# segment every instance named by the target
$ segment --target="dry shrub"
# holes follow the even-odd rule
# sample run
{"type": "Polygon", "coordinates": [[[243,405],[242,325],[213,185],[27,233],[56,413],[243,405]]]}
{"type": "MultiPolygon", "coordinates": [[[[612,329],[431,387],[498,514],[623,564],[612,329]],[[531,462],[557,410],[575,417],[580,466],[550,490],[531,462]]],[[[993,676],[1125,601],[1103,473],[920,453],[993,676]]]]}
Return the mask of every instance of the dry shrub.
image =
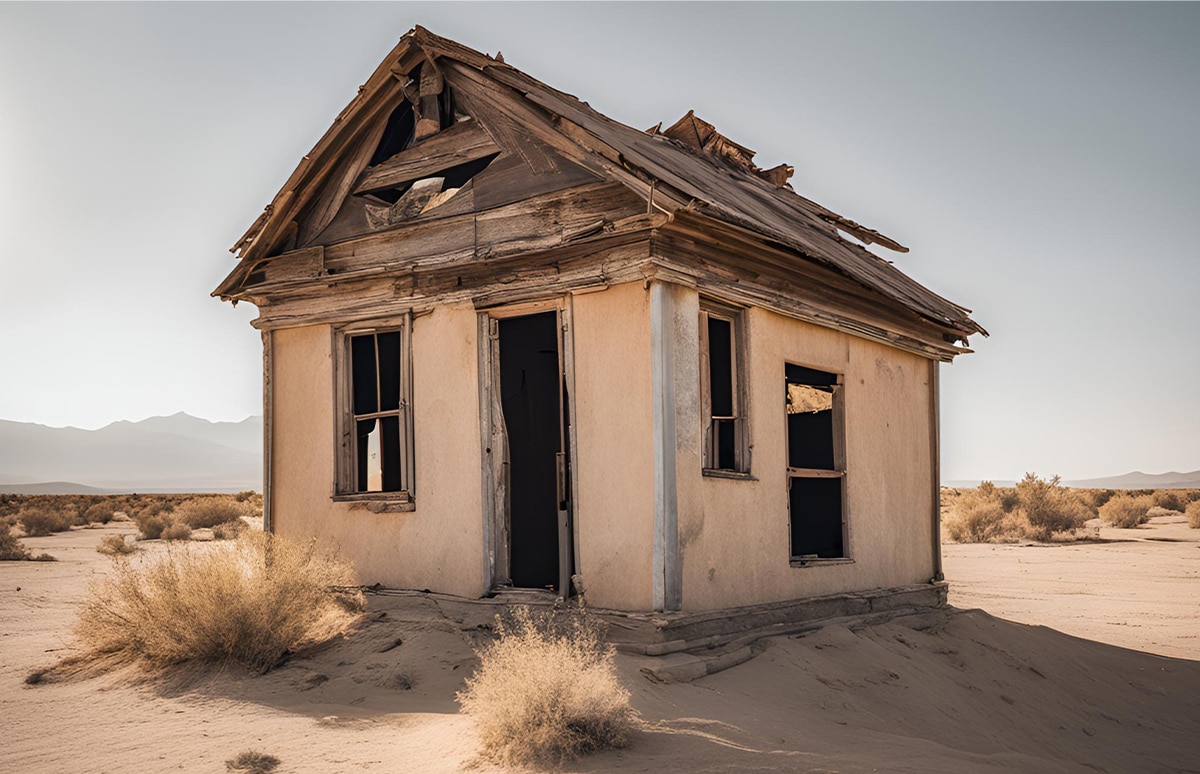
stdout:
{"type": "Polygon", "coordinates": [[[1186,508],[1185,513],[1187,520],[1188,526],[1193,529],[1200,529],[1200,500],[1196,500],[1189,503],[1186,508]]]}
{"type": "Polygon", "coordinates": [[[176,521],[186,524],[194,529],[208,528],[238,519],[245,513],[247,508],[232,498],[205,497],[193,499],[183,503],[173,512],[176,521]]]}
{"type": "Polygon", "coordinates": [[[231,521],[215,525],[212,529],[214,539],[221,540],[233,539],[237,537],[248,528],[248,524],[239,518],[231,521]]]}
{"type": "Polygon", "coordinates": [[[38,507],[26,507],[18,515],[18,519],[22,525],[27,536],[45,536],[57,532],[69,531],[74,518],[74,512],[66,513],[38,507]]]}
{"type": "Polygon", "coordinates": [[[509,765],[543,764],[556,765],[596,750],[626,746],[635,718],[627,690],[620,685],[615,671],[613,647],[604,641],[602,624],[584,612],[533,612],[520,606],[505,620],[498,617],[498,640],[479,649],[480,666],[457,697],[465,713],[473,718],[479,733],[485,758],[509,765]]]}
{"type": "Polygon", "coordinates": [[[142,539],[150,540],[159,539],[164,531],[172,522],[168,514],[146,511],[141,511],[134,514],[133,520],[138,529],[142,539]]]}
{"type": "Polygon", "coordinates": [[[190,539],[192,535],[192,528],[185,523],[179,522],[172,522],[163,529],[160,535],[161,539],[165,541],[185,541],[190,539]]]}
{"type": "Polygon", "coordinates": [[[171,545],[159,560],[146,564],[116,563],[112,576],[93,585],[80,614],[76,632],[93,656],[107,655],[118,661],[136,661],[159,667],[187,663],[235,663],[262,673],[284,662],[291,653],[343,633],[363,605],[362,593],[336,590],[354,584],[353,572],[346,561],[312,541],[298,542],[259,532],[248,532],[235,542],[171,545]]]}
{"type": "Polygon", "coordinates": [[[1081,495],[1087,498],[1093,508],[1098,509],[1115,495],[1116,491],[1112,489],[1089,489],[1080,491],[1081,495]]]}
{"type": "Polygon", "coordinates": [[[225,761],[227,770],[245,772],[252,774],[267,774],[277,768],[281,761],[277,757],[251,750],[240,753],[236,758],[225,761]]]}
{"type": "Polygon", "coordinates": [[[84,513],[84,517],[87,523],[94,523],[107,524],[114,518],[114,510],[111,504],[102,502],[90,506],[84,513]]]}
{"type": "Polygon", "coordinates": [[[1104,521],[1112,526],[1120,528],[1134,528],[1147,521],[1149,508],[1153,507],[1153,499],[1150,495],[1133,496],[1126,494],[1122,494],[1113,498],[1100,508],[1100,516],[1104,521]]]}
{"type": "Polygon", "coordinates": [[[0,561],[22,561],[30,559],[29,551],[17,537],[12,534],[10,525],[0,522],[0,561]]]}
{"type": "Polygon", "coordinates": [[[1095,514],[1090,493],[1062,488],[1058,475],[1046,481],[1028,472],[1015,488],[999,488],[985,480],[976,490],[966,490],[955,505],[953,518],[947,519],[946,528],[948,536],[957,542],[1009,542],[1027,538],[1041,541],[1077,537],[1078,532],[1095,514]]]}
{"type": "Polygon", "coordinates": [[[97,552],[111,556],[126,555],[133,553],[137,550],[137,546],[126,541],[124,535],[109,535],[104,537],[96,547],[97,552]]]}
{"type": "Polygon", "coordinates": [[[1011,514],[1005,512],[998,498],[992,499],[981,498],[968,493],[959,504],[956,517],[948,521],[946,525],[947,532],[951,539],[960,543],[975,543],[998,542],[1017,539],[1021,534],[1020,526],[1011,514]]]}
{"type": "Polygon", "coordinates": [[[1018,512],[1023,516],[1027,526],[1027,533],[1030,538],[1041,541],[1049,541],[1054,535],[1073,534],[1095,515],[1088,503],[1081,496],[1060,486],[1060,477],[1056,475],[1048,480],[1041,479],[1033,473],[1028,473],[1016,486],[1018,501],[1018,512]]]}
{"type": "Polygon", "coordinates": [[[1152,496],[1153,506],[1173,511],[1184,511],[1185,503],[1178,492],[1170,490],[1158,490],[1152,496]]]}

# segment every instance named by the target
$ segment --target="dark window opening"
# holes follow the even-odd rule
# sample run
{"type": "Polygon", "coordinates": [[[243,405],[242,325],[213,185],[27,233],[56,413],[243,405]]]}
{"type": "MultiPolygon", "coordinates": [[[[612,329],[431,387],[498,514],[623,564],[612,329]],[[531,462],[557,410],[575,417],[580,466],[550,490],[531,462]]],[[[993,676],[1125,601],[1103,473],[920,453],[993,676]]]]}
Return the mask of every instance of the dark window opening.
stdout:
{"type": "Polygon", "coordinates": [[[409,448],[406,438],[408,404],[404,397],[401,331],[391,331],[350,336],[351,408],[355,442],[354,461],[354,492],[408,492],[409,448]]]}
{"type": "Polygon", "coordinates": [[[840,381],[838,375],[801,366],[785,364],[789,517],[790,521],[790,556],[798,561],[847,557],[844,512],[845,472],[839,442],[841,436],[839,398],[840,381]]]}
{"type": "Polygon", "coordinates": [[[791,527],[791,557],[797,560],[844,557],[844,534],[842,518],[842,478],[812,478],[792,477],[789,481],[789,500],[791,527]]]}
{"type": "Polygon", "coordinates": [[[740,349],[741,328],[738,310],[702,310],[700,316],[702,397],[703,443],[703,469],[709,471],[748,472],[749,451],[747,447],[744,411],[744,398],[740,376],[740,349]]]}
{"type": "Polygon", "coordinates": [[[709,390],[711,410],[710,421],[710,468],[736,471],[736,444],[733,348],[733,326],[731,321],[709,315],[708,322],[709,360],[709,390]]]}
{"type": "Polygon", "coordinates": [[[833,402],[837,379],[836,375],[790,364],[786,365],[787,399],[788,464],[791,468],[835,470],[833,402]]]}

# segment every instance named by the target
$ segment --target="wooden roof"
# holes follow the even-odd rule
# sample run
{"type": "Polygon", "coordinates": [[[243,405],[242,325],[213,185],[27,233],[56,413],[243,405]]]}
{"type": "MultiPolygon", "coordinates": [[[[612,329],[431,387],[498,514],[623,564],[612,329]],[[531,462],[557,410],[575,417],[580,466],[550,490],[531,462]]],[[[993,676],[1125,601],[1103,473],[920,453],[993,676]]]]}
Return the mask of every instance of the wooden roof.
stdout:
{"type": "MultiPolygon", "coordinates": [[[[752,163],[753,152],[728,138],[690,112],[668,129],[642,131],[610,119],[573,96],[554,89],[505,63],[417,27],[406,33],[291,176],[257,220],[233,247],[240,265],[213,294],[226,297],[254,262],[276,253],[303,210],[311,212],[331,176],[341,174],[345,196],[361,170],[344,170],[343,157],[364,142],[378,142],[379,125],[400,95],[401,81],[422,61],[433,63],[482,127],[499,142],[503,137],[534,167],[539,163],[537,147],[546,147],[603,178],[621,182],[656,209],[668,214],[687,215],[687,222],[720,222],[794,254],[797,259],[823,264],[903,308],[953,331],[964,343],[970,334],[987,332],[968,316],[970,311],[930,291],[875,254],[841,235],[840,230],[865,243],[907,252],[899,243],[798,195],[786,183],[791,167],[761,170],[752,163]]],[[[336,208],[336,200],[323,206],[336,208]]]]}

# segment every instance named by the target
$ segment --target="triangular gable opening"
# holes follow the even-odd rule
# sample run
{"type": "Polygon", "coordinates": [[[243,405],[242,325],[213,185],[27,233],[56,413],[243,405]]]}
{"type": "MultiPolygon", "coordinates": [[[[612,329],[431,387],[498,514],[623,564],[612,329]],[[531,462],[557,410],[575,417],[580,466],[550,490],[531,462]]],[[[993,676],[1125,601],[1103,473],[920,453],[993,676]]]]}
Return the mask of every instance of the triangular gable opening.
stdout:
{"type": "Polygon", "coordinates": [[[323,192],[300,220],[299,237],[284,250],[324,245],[390,228],[424,217],[444,217],[482,211],[542,194],[601,179],[569,160],[544,143],[508,130],[506,116],[474,116],[481,110],[490,114],[490,105],[455,91],[439,74],[434,80],[426,76],[436,68],[426,61],[417,66],[394,95],[395,105],[374,129],[363,132],[378,138],[368,157],[364,148],[352,181],[330,180],[324,185],[341,199],[335,214],[323,224],[313,218],[329,195],[323,192]],[[435,94],[425,93],[435,88],[441,89],[435,94]]]}

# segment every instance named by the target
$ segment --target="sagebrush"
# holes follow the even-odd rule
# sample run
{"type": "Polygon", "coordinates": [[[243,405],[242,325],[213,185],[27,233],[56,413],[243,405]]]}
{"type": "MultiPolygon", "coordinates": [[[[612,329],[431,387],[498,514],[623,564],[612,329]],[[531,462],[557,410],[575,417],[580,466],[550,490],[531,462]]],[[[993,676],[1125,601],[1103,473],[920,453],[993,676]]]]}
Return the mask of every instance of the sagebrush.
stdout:
{"type": "Polygon", "coordinates": [[[0,521],[0,561],[21,561],[30,559],[30,553],[21,541],[12,533],[10,525],[6,522],[0,521]]]}
{"type": "Polygon", "coordinates": [[[1154,498],[1149,495],[1132,496],[1125,493],[1112,498],[1099,509],[1100,516],[1106,523],[1119,528],[1135,528],[1149,519],[1148,512],[1154,505],[1154,498]]]}
{"type": "Polygon", "coordinates": [[[94,584],[80,614],[76,631],[83,645],[93,656],[108,655],[119,661],[138,661],[155,667],[186,663],[234,663],[261,672],[280,664],[297,650],[329,639],[344,631],[364,604],[349,563],[314,541],[298,542],[259,532],[248,532],[233,542],[171,544],[158,560],[142,565],[120,561],[111,576],[94,584]]]}
{"type": "Polygon", "coordinates": [[[1062,487],[1058,475],[1044,480],[1033,473],[1028,473],[1014,488],[1000,488],[985,480],[977,489],[966,491],[956,500],[952,517],[946,520],[946,534],[957,542],[1011,542],[1023,539],[1043,541],[1077,538],[1085,523],[1096,515],[1093,496],[1062,487]]]}
{"type": "Polygon", "coordinates": [[[252,774],[267,774],[279,766],[280,760],[275,756],[252,750],[248,750],[241,753],[234,758],[226,761],[226,770],[245,772],[252,774]]]}
{"type": "Polygon", "coordinates": [[[173,513],[175,520],[194,529],[208,528],[240,519],[242,515],[248,515],[247,507],[233,497],[226,498],[209,497],[190,500],[180,505],[173,513]]]}
{"type": "Polygon", "coordinates": [[[127,542],[124,535],[108,535],[101,539],[100,543],[96,547],[97,552],[108,555],[115,556],[127,555],[133,553],[137,550],[137,545],[127,542]]]}
{"type": "Polygon", "coordinates": [[[593,751],[627,745],[636,716],[629,702],[629,693],[617,680],[613,647],[604,641],[602,623],[582,611],[534,611],[520,606],[505,618],[498,617],[498,639],[478,650],[480,665],[457,697],[465,713],[475,721],[484,757],[508,765],[542,764],[557,765],[593,751]]]}
{"type": "Polygon", "coordinates": [[[26,535],[32,537],[49,535],[53,533],[67,531],[71,528],[74,518],[74,512],[55,511],[39,507],[28,507],[20,511],[17,517],[25,531],[26,535]]]}

